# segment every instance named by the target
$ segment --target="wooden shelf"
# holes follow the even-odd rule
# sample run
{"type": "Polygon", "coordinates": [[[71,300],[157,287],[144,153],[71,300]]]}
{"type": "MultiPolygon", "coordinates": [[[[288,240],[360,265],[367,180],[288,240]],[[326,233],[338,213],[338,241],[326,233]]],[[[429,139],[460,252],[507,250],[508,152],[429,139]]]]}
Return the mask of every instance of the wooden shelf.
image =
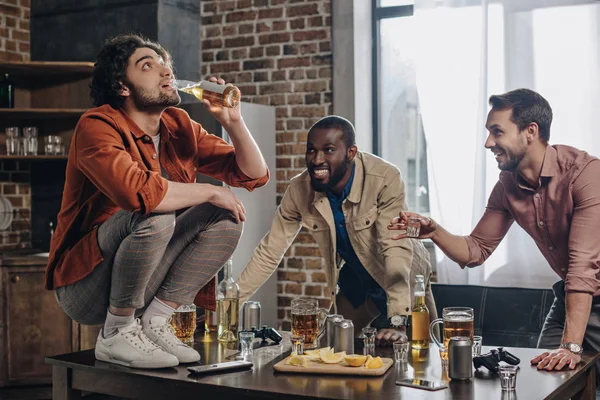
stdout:
{"type": "Polygon", "coordinates": [[[22,119],[23,118],[41,119],[56,118],[77,118],[87,111],[87,109],[71,108],[72,109],[58,108],[0,108],[0,118],[5,118],[10,117],[22,119]]]}
{"type": "Polygon", "coordinates": [[[5,160],[28,161],[38,161],[59,160],[67,160],[67,155],[62,156],[58,156],[48,155],[41,154],[36,156],[13,155],[0,155],[0,160],[5,160]]]}
{"type": "Polygon", "coordinates": [[[0,73],[9,73],[10,75],[21,76],[48,76],[82,74],[91,75],[95,64],[91,62],[59,62],[37,61],[30,61],[28,62],[0,62],[0,73]]]}

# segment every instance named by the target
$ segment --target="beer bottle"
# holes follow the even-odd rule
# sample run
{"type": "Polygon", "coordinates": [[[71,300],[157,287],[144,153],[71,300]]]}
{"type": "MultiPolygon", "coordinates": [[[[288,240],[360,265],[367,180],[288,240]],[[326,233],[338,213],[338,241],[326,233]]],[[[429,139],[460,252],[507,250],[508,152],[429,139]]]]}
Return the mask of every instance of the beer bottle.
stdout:
{"type": "Polygon", "coordinates": [[[9,78],[9,74],[5,73],[3,78],[0,82],[0,108],[14,108],[14,86],[9,78]]]}
{"type": "Polygon", "coordinates": [[[241,97],[241,93],[237,87],[230,85],[222,85],[208,81],[202,81],[196,82],[184,80],[175,80],[174,86],[179,90],[194,96],[199,100],[209,100],[212,105],[217,105],[224,107],[232,108],[238,105],[241,97]]]}
{"type": "Polygon", "coordinates": [[[416,275],[415,280],[414,299],[412,311],[412,348],[417,349],[427,349],[429,346],[429,311],[425,303],[425,290],[424,275],[416,275]]]}
{"type": "Polygon", "coordinates": [[[217,304],[218,322],[217,337],[219,342],[233,342],[237,341],[239,315],[239,287],[233,278],[232,273],[232,261],[231,259],[224,265],[224,278],[217,287],[217,304]]]}

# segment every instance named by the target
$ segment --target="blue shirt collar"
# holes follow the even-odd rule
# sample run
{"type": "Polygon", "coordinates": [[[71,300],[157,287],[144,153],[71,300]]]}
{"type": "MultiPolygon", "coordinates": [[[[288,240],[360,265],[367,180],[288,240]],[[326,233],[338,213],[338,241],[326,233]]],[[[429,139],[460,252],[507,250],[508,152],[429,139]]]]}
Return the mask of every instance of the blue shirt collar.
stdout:
{"type": "Polygon", "coordinates": [[[351,176],[347,183],[342,192],[339,196],[329,190],[325,191],[327,196],[330,201],[343,201],[349,194],[351,190],[355,173],[355,163],[353,163],[351,176]]]}

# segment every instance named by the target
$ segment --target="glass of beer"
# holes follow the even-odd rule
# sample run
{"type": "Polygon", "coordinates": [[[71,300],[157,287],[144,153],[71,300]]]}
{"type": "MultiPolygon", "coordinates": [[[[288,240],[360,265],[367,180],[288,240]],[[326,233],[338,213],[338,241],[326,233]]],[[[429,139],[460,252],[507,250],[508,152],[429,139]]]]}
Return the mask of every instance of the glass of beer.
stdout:
{"type": "Polygon", "coordinates": [[[292,312],[292,335],[304,336],[304,349],[311,349],[317,348],[318,344],[318,340],[324,332],[323,327],[328,311],[319,307],[317,299],[303,298],[298,299],[293,299],[291,304],[292,312]]]}
{"type": "Polygon", "coordinates": [[[464,307],[447,307],[443,309],[443,318],[439,318],[433,321],[430,325],[430,338],[438,347],[448,349],[448,348],[451,337],[460,336],[468,337],[473,344],[474,328],[474,312],[472,308],[464,307]],[[443,344],[439,341],[435,334],[435,326],[440,323],[443,323],[443,344]]]}
{"type": "Polygon", "coordinates": [[[194,335],[196,328],[196,306],[192,304],[190,305],[181,305],[173,314],[171,320],[171,326],[174,328],[175,334],[181,341],[187,344],[193,343],[194,335]]]}

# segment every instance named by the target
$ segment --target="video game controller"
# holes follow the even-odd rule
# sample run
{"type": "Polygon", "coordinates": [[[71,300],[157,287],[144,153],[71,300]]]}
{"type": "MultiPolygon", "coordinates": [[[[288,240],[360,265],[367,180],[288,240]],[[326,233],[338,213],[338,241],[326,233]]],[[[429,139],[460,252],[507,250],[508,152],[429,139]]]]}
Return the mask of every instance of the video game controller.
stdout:
{"type": "Polygon", "coordinates": [[[517,365],[520,363],[520,359],[515,356],[502,348],[501,346],[497,349],[492,349],[489,353],[474,357],[473,360],[474,367],[477,369],[482,366],[493,372],[498,373],[499,369],[499,362],[502,361],[508,364],[513,365],[517,365]]]}
{"type": "Polygon", "coordinates": [[[268,339],[269,339],[278,344],[282,341],[282,336],[274,328],[266,326],[265,324],[262,328],[258,329],[255,327],[253,327],[249,330],[244,330],[240,332],[252,332],[255,334],[255,338],[261,338],[263,343],[268,339]]]}

